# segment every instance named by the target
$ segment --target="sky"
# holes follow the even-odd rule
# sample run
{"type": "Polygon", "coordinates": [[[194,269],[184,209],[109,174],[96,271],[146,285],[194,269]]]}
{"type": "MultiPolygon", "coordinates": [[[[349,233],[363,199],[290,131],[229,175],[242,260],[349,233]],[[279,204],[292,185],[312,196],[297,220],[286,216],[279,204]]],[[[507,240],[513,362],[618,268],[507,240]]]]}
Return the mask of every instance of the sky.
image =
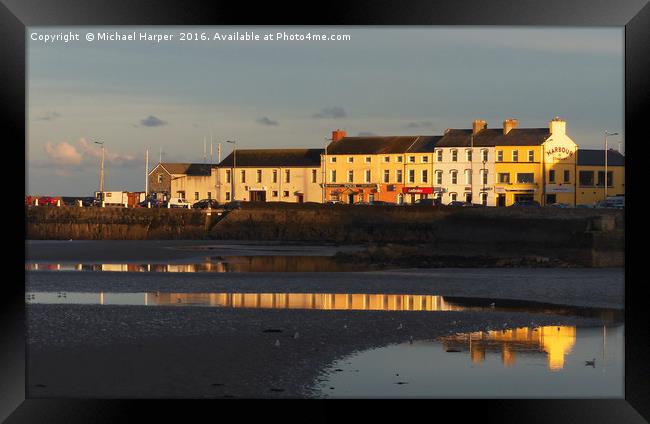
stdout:
{"type": "Polygon", "coordinates": [[[204,162],[204,143],[213,145],[213,162],[217,161],[217,143],[222,143],[222,159],[232,150],[226,140],[236,140],[238,148],[322,148],[334,129],[344,129],[348,135],[441,135],[446,128],[470,128],[474,119],[486,119],[489,128],[500,128],[505,118],[519,119],[521,127],[546,127],[555,115],[567,120],[567,134],[582,148],[604,148],[604,131],[621,133],[608,139],[611,148],[623,143],[624,103],[624,27],[563,28],[559,27],[105,27],[27,27],[27,168],[26,195],[90,196],[98,189],[101,148],[96,142],[105,142],[105,190],[144,191],[146,148],[151,170],[162,156],[163,162],[204,162]],[[275,39],[277,34],[309,34],[350,35],[346,40],[275,39]],[[100,40],[99,33],[126,35],[136,33],[136,40],[100,40]],[[261,40],[224,40],[220,37],[255,33],[261,40]],[[138,40],[141,33],[173,37],[165,41],[138,40]],[[181,33],[197,34],[200,40],[180,40],[181,33]]]}

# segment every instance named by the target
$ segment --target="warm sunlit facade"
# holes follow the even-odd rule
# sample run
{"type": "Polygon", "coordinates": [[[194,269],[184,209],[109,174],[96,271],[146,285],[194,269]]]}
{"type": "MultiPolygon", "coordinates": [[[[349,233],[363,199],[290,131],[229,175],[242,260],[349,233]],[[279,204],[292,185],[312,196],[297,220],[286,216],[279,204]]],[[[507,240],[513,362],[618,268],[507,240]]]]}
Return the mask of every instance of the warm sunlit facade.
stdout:
{"type": "Polygon", "coordinates": [[[607,154],[607,189],[605,189],[605,150],[596,150],[578,149],[578,163],[577,167],[578,175],[577,204],[587,205],[592,206],[599,201],[603,200],[607,197],[625,195],[625,161],[624,157],[620,152],[610,149],[607,154]]]}

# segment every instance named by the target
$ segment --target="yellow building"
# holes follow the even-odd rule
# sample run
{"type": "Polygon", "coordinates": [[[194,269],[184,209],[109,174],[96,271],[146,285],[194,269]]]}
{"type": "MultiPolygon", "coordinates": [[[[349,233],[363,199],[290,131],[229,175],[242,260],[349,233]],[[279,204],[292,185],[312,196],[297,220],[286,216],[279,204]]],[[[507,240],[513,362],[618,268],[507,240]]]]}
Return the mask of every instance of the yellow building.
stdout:
{"type": "Polygon", "coordinates": [[[559,203],[575,205],[576,195],[575,186],[577,145],[566,133],[566,121],[556,117],[549,124],[549,128],[518,128],[518,121],[514,119],[505,120],[501,134],[494,135],[495,155],[495,172],[496,176],[495,189],[497,206],[509,206],[518,201],[537,201],[543,206],[559,203]]]}
{"type": "Polygon", "coordinates": [[[607,171],[605,171],[605,150],[600,150],[578,149],[578,180],[577,199],[576,204],[592,206],[599,201],[603,200],[607,197],[625,195],[625,159],[623,155],[615,150],[609,149],[607,153],[607,171]],[[605,187],[605,172],[607,172],[607,187],[605,187]]]}

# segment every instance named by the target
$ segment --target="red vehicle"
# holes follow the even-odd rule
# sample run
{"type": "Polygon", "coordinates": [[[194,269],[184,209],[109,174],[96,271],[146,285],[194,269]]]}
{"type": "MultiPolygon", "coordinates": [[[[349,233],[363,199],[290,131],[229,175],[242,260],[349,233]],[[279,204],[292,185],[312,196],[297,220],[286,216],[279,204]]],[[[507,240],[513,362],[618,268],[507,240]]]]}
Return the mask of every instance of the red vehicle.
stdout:
{"type": "Polygon", "coordinates": [[[58,200],[59,202],[61,198],[48,196],[38,197],[38,205],[41,206],[49,205],[53,206],[57,206],[58,200]]]}

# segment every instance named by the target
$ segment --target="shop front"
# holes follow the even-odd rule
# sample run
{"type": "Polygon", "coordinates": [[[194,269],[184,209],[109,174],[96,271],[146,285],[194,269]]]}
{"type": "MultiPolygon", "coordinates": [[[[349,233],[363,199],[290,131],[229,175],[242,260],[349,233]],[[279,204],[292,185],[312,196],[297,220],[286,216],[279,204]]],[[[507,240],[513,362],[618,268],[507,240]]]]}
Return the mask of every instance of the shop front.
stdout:
{"type": "Polygon", "coordinates": [[[414,203],[418,200],[427,199],[433,196],[434,192],[434,187],[420,187],[416,186],[414,187],[403,187],[402,192],[405,203],[414,203]]]}
{"type": "Polygon", "coordinates": [[[370,203],[378,199],[378,190],[376,184],[326,184],[326,201],[334,201],[347,204],[364,203],[370,203]]]}

